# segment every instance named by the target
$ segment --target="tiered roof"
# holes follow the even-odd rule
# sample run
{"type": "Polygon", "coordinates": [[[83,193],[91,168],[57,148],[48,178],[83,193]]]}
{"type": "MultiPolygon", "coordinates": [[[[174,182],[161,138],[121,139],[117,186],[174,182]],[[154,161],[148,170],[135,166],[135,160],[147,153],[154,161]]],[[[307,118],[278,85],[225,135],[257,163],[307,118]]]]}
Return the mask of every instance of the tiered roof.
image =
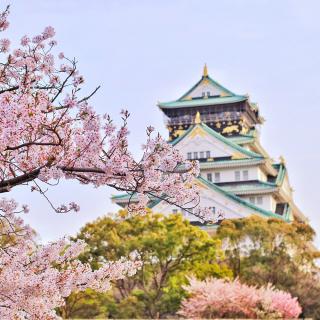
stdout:
{"type": "Polygon", "coordinates": [[[244,101],[248,100],[248,95],[238,95],[229,90],[213,79],[208,75],[207,66],[205,65],[203,74],[200,80],[190,89],[178,99],[173,101],[167,102],[159,102],[158,105],[161,109],[174,108],[190,107],[211,105],[226,104],[244,101]],[[209,96],[202,97],[198,93],[203,91],[202,87],[203,88],[211,89],[210,90],[213,94],[209,96]]]}
{"type": "MultiPolygon", "coordinates": [[[[210,182],[200,176],[196,180],[210,188],[215,190],[232,200],[267,217],[276,217],[288,221],[292,219],[290,207],[288,207],[283,215],[279,215],[250,203],[239,196],[248,195],[264,194],[277,192],[283,183],[286,173],[286,169],[284,163],[271,165],[271,167],[275,172],[274,182],[253,181],[226,183],[216,183],[210,182]]],[[[209,127],[198,119],[197,123],[193,125],[180,137],[171,143],[172,145],[176,145],[183,140],[195,130],[199,130],[200,129],[232,148],[238,155],[241,155],[239,159],[220,160],[214,158],[206,162],[200,162],[200,169],[211,168],[220,168],[248,166],[264,164],[270,160],[259,154],[251,151],[234,142],[235,139],[226,138],[209,127]]],[[[112,196],[112,200],[120,205],[124,205],[127,204],[130,198],[133,202],[137,200],[137,196],[130,194],[124,194],[120,195],[112,196]]],[[[150,200],[149,208],[153,208],[162,200],[154,198],[150,200]]],[[[243,138],[249,138],[249,136],[243,138]]]]}
{"type": "MultiPolygon", "coordinates": [[[[259,213],[266,217],[270,218],[271,217],[281,219],[288,222],[292,220],[292,218],[290,215],[290,209],[286,210],[285,215],[280,215],[276,214],[271,211],[266,210],[251,203],[241,198],[234,193],[225,189],[224,187],[221,187],[215,183],[209,181],[201,177],[197,178],[198,183],[204,184],[206,186],[210,189],[212,189],[216,191],[230,199],[247,208],[248,208],[254,212],[259,213]]],[[[120,205],[126,205],[131,197],[132,202],[137,201],[137,196],[130,194],[124,194],[120,195],[112,196],[112,200],[120,205]]],[[[154,198],[150,199],[150,203],[149,203],[148,207],[152,209],[163,200],[161,199],[154,198]]]]}
{"type": "MultiPolygon", "coordinates": [[[[171,113],[174,115],[176,111],[169,109],[184,108],[194,108],[197,113],[195,120],[190,122],[190,126],[180,132],[178,136],[174,140],[169,142],[174,147],[189,136],[202,135],[208,135],[213,137],[225,145],[225,150],[228,150],[228,154],[233,151],[231,156],[225,157],[208,158],[206,161],[200,161],[200,169],[232,168],[258,166],[263,170],[268,178],[268,181],[253,180],[251,181],[241,181],[213,183],[199,176],[195,182],[204,185],[208,188],[216,191],[244,207],[264,216],[278,218],[288,221],[293,220],[293,214],[305,222],[306,219],[302,213],[296,206],[293,201],[290,192],[286,194],[283,187],[288,180],[286,167],[283,161],[276,165],[261,145],[259,139],[259,135],[256,129],[255,124],[263,122],[262,118],[257,114],[256,122],[249,128],[249,131],[237,131],[240,133],[233,135],[225,136],[213,129],[201,121],[198,107],[202,107],[227,104],[245,101],[245,106],[255,112],[259,110],[257,104],[250,102],[248,95],[238,95],[229,90],[213,79],[208,75],[208,71],[205,65],[201,79],[189,90],[178,99],[170,102],[159,102],[157,106],[165,112],[171,113]],[[243,196],[273,193],[279,203],[285,203],[284,211],[282,215],[264,209],[240,197],[243,196]]],[[[129,200],[133,201],[137,201],[136,195],[128,194],[124,194],[111,197],[114,203],[125,206],[129,200]]],[[[149,208],[155,207],[162,200],[155,198],[150,198],[149,208]]],[[[182,109],[177,112],[184,112],[182,109]]]]}

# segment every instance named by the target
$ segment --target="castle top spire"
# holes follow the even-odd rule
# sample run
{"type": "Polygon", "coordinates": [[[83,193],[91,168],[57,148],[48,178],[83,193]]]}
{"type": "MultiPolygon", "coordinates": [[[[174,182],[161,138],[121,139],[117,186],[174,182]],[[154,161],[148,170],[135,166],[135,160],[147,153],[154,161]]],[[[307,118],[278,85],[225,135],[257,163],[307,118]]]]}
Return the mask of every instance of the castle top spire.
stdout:
{"type": "Polygon", "coordinates": [[[205,64],[203,70],[203,77],[208,77],[208,73],[207,64],[205,64]]]}
{"type": "Polygon", "coordinates": [[[195,124],[200,124],[201,122],[201,118],[200,113],[198,110],[195,117],[195,122],[194,120],[195,124]]]}

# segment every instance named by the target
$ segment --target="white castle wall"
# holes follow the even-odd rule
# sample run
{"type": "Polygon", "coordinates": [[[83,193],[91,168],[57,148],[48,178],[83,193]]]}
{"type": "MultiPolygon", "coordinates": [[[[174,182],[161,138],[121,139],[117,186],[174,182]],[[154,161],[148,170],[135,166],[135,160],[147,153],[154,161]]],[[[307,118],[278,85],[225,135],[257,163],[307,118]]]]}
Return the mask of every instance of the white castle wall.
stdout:
{"type": "Polygon", "coordinates": [[[208,169],[205,169],[201,170],[201,175],[203,178],[207,178],[207,174],[211,172],[213,181],[214,183],[214,173],[216,172],[220,172],[220,182],[231,182],[235,181],[235,173],[236,171],[240,171],[240,181],[245,181],[244,179],[244,175],[243,171],[248,171],[248,179],[246,180],[256,180],[267,181],[267,177],[266,176],[261,169],[257,166],[256,166],[251,167],[231,168],[208,169]]]}
{"type": "Polygon", "coordinates": [[[208,91],[210,96],[215,96],[223,94],[223,91],[209,83],[203,83],[198,86],[191,92],[190,92],[189,96],[193,98],[198,97],[202,97],[203,95],[204,92],[207,97],[208,95],[208,91]]]}
{"type": "MultiPolygon", "coordinates": [[[[249,216],[253,214],[257,214],[258,213],[254,210],[244,206],[237,202],[228,198],[216,190],[210,189],[206,187],[200,186],[200,207],[215,207],[215,212],[222,212],[226,218],[237,218],[249,216]]],[[[163,201],[158,204],[151,209],[155,212],[160,212],[164,214],[169,214],[174,212],[174,210],[181,211],[180,209],[174,206],[170,205],[163,201]]],[[[190,214],[186,214],[185,217],[192,221],[199,220],[190,214]]]]}
{"type": "Polygon", "coordinates": [[[203,137],[198,135],[192,139],[188,139],[184,140],[177,144],[176,148],[184,155],[187,160],[189,151],[193,154],[193,152],[203,152],[210,151],[211,157],[224,157],[233,156],[234,150],[216,139],[207,135],[203,137]]]}
{"type": "Polygon", "coordinates": [[[247,201],[252,203],[254,201],[254,203],[257,206],[263,209],[270,211],[275,212],[276,206],[276,202],[272,195],[268,194],[269,195],[258,195],[246,196],[242,196],[240,197],[247,201]],[[258,198],[262,198],[262,203],[258,203],[258,198]],[[253,200],[252,198],[254,198],[254,200],[253,200]]]}

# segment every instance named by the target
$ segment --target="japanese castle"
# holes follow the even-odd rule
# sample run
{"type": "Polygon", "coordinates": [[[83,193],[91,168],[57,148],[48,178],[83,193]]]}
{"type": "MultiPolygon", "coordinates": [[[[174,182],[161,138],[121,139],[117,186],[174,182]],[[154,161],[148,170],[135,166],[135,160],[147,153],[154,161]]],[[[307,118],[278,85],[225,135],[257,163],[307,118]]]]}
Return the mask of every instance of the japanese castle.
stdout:
{"type": "MultiPolygon", "coordinates": [[[[308,221],[294,202],[285,162],[281,156],[278,163],[271,158],[260,143],[260,128],[263,121],[257,104],[250,101],[249,95],[238,95],[232,92],[211,78],[205,65],[201,79],[189,90],[177,100],[168,102],[161,102],[157,105],[166,117],[166,123],[169,133],[169,142],[183,154],[185,158],[199,161],[201,175],[195,180],[200,188],[200,205],[204,207],[211,207],[214,212],[227,218],[236,218],[254,215],[279,218],[289,222],[294,220],[308,221]]],[[[153,201],[149,203],[153,211],[166,214],[181,211],[163,201],[153,201]]],[[[127,205],[130,194],[112,196],[112,201],[123,207],[127,205]]],[[[193,224],[200,224],[198,218],[189,213],[183,213],[193,224]]]]}

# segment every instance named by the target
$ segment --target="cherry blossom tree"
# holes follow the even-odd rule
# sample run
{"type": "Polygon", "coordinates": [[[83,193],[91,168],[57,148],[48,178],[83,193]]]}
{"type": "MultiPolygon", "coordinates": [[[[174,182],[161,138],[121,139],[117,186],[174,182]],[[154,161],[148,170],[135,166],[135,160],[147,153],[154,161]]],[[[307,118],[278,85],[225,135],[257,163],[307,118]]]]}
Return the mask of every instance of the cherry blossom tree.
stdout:
{"type": "MultiPolygon", "coordinates": [[[[0,52],[2,56],[0,63],[0,193],[7,193],[17,186],[24,186],[38,192],[45,197],[55,211],[63,213],[73,210],[79,211],[78,205],[72,201],[67,205],[55,206],[46,194],[47,187],[58,185],[61,179],[74,179],[83,184],[90,184],[95,187],[108,186],[120,191],[136,194],[138,198],[138,203],[129,203],[129,211],[134,212],[142,212],[150,198],[160,198],[187,210],[196,206],[199,199],[198,191],[192,183],[194,176],[198,174],[198,162],[184,162],[182,156],[162,139],[160,135],[154,135],[152,126],[146,129],[146,139],[141,158],[136,161],[128,149],[128,123],[129,114],[126,110],[121,111],[122,125],[117,129],[109,115],[98,115],[89,104],[89,99],[97,92],[99,86],[86,96],[81,95],[84,78],[79,73],[76,60],[67,58],[62,52],[56,58],[55,51],[56,42],[53,38],[55,34],[53,27],[46,27],[42,33],[33,37],[23,36],[18,49],[10,49],[10,39],[0,39],[0,52]]],[[[3,198],[0,202],[1,241],[0,254],[0,319],[47,319],[55,318],[54,308],[62,304],[65,297],[75,290],[83,290],[89,287],[99,290],[107,290],[112,279],[118,279],[134,273],[139,264],[137,260],[101,263],[101,269],[93,270],[87,265],[80,263],[76,258],[85,248],[85,242],[71,242],[65,239],[42,246],[36,245],[33,232],[17,215],[19,205],[14,201],[3,198]]],[[[0,31],[5,31],[9,25],[8,21],[9,7],[0,16],[0,31]]],[[[196,214],[205,220],[210,211],[200,210],[196,214]]],[[[29,211],[26,205],[20,211],[29,211]]]]}
{"type": "MultiPolygon", "coordinates": [[[[121,112],[123,124],[117,129],[108,115],[99,116],[88,103],[89,98],[100,88],[98,87],[88,96],[80,97],[84,78],[78,73],[76,60],[67,59],[62,52],[59,56],[61,63],[57,63],[53,52],[56,42],[53,38],[55,34],[53,27],[47,27],[41,34],[31,38],[24,36],[21,40],[21,48],[10,50],[10,39],[0,40],[0,52],[4,55],[0,70],[0,193],[8,192],[16,186],[32,184],[32,189],[44,193],[37,181],[52,185],[62,178],[75,179],[84,184],[91,184],[96,187],[109,186],[118,190],[138,194],[139,208],[144,208],[149,199],[148,195],[162,198],[179,206],[183,206],[188,203],[194,205],[197,198],[197,192],[191,182],[194,176],[198,171],[197,162],[183,162],[182,156],[158,135],[153,136],[153,127],[147,127],[147,140],[143,148],[141,160],[135,160],[128,149],[128,133],[127,122],[129,114],[125,109],[121,112]]],[[[7,28],[8,8],[1,16],[1,32],[7,28]]],[[[55,209],[60,212],[79,209],[75,203],[55,209]]]]}
{"type": "Polygon", "coordinates": [[[242,284],[238,280],[228,281],[221,279],[208,279],[205,281],[201,281],[191,278],[190,285],[185,288],[190,295],[190,297],[182,301],[181,307],[179,314],[188,318],[214,318],[218,317],[225,318],[265,318],[269,319],[280,318],[297,318],[302,310],[296,298],[293,298],[289,293],[275,289],[271,285],[259,288],[242,284]]]}
{"type": "Polygon", "coordinates": [[[0,210],[6,218],[2,220],[1,234],[0,265],[0,319],[56,319],[55,308],[64,304],[64,297],[68,296],[75,291],[82,291],[89,287],[101,292],[110,288],[110,281],[133,275],[141,263],[132,256],[132,260],[121,259],[115,262],[108,262],[103,264],[99,270],[92,270],[89,264],[84,264],[77,260],[78,255],[84,251],[86,246],[84,241],[71,242],[67,238],[41,246],[35,244],[34,237],[34,231],[29,227],[23,224],[23,221],[15,216],[17,205],[14,201],[0,200],[0,210]]]}

